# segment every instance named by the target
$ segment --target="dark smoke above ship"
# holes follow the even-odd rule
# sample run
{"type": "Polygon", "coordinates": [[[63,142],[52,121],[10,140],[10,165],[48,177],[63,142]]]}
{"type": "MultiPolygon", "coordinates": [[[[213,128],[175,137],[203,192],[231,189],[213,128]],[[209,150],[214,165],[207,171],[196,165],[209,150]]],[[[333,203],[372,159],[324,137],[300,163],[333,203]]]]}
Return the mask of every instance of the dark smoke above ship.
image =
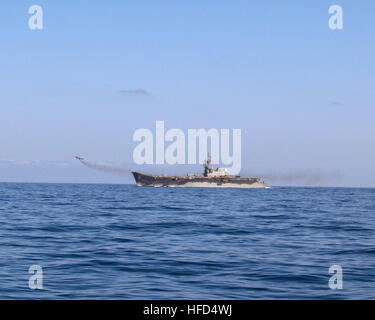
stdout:
{"type": "Polygon", "coordinates": [[[229,176],[227,169],[218,167],[219,168],[214,169],[210,166],[211,160],[209,155],[204,164],[204,173],[191,175],[181,176],[154,175],[133,171],[132,173],[135,179],[137,186],[169,187],[200,187],[223,188],[266,188],[267,186],[265,182],[260,180],[260,178],[251,178],[236,176],[229,176]]]}

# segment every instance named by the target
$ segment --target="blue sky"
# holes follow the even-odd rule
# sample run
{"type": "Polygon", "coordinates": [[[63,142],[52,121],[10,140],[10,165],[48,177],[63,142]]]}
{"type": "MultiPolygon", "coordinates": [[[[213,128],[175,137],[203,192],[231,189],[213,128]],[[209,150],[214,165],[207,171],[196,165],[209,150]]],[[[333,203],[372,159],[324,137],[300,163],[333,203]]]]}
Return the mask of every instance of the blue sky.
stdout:
{"type": "MultiPolygon", "coordinates": [[[[299,176],[306,172],[322,177],[311,184],[347,186],[375,186],[374,115],[375,81],[375,1],[320,0],[292,1],[219,1],[77,1],[3,0],[0,15],[0,181],[51,182],[87,182],[112,183],[131,182],[131,178],[117,177],[88,169],[72,158],[78,153],[90,160],[131,167],[133,147],[132,134],[138,128],[154,128],[155,120],[164,120],[167,128],[241,128],[243,137],[242,160],[244,174],[266,174],[299,176]],[[344,11],[344,30],[328,29],[328,7],[334,4],[340,4],[344,11]],[[28,8],[35,4],[42,5],[44,16],[44,30],[28,29],[28,8]],[[129,94],[126,90],[143,89],[150,94],[129,94]]],[[[279,184],[306,184],[306,181],[287,179],[279,184]]],[[[192,171],[180,167],[181,172],[192,171]]]]}

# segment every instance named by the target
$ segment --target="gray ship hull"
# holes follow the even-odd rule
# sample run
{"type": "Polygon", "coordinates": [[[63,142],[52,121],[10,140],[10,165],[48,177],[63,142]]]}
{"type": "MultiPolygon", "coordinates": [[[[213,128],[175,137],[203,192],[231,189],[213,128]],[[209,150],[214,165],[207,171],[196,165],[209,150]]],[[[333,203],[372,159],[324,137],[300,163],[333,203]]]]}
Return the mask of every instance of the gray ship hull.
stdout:
{"type": "Polygon", "coordinates": [[[169,187],[196,187],[205,188],[203,187],[212,188],[266,188],[267,186],[265,182],[261,182],[259,178],[226,177],[207,177],[202,175],[186,176],[176,176],[156,175],[146,174],[138,172],[132,172],[136,182],[137,186],[169,187]]]}

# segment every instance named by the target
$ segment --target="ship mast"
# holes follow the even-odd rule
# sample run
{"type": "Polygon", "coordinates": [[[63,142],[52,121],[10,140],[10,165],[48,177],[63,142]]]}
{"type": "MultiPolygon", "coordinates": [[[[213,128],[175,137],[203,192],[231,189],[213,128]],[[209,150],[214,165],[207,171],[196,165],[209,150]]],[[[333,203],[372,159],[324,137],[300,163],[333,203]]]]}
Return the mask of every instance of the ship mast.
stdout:
{"type": "Polygon", "coordinates": [[[213,172],[213,170],[210,166],[211,160],[211,156],[209,152],[208,155],[207,159],[204,164],[204,176],[208,176],[209,173],[213,172]]]}

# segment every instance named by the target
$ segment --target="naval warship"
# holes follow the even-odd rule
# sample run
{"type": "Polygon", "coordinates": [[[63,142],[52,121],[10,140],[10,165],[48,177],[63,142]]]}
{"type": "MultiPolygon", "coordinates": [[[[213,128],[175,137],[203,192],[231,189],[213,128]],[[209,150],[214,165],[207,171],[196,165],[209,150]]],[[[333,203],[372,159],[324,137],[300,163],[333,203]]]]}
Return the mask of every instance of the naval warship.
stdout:
{"type": "Polygon", "coordinates": [[[214,169],[210,166],[211,160],[209,155],[204,164],[204,174],[198,174],[182,176],[177,176],[157,175],[149,174],[133,171],[132,173],[135,179],[137,186],[169,187],[200,187],[223,188],[266,188],[267,186],[265,182],[260,180],[260,178],[252,178],[236,176],[229,176],[227,168],[219,168],[214,169]]]}

